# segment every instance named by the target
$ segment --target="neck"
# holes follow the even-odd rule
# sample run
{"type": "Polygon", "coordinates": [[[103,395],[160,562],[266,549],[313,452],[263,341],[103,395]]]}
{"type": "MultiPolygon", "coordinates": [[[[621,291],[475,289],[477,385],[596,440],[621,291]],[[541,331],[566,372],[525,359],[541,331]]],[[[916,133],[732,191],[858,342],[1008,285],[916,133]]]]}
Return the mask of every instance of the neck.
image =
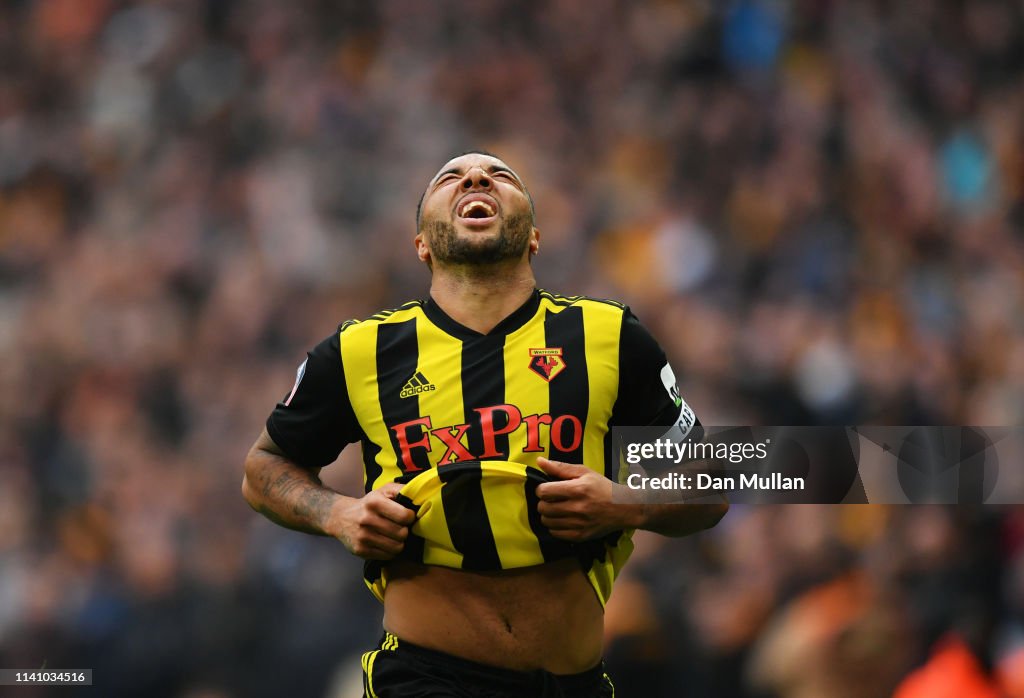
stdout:
{"type": "Polygon", "coordinates": [[[431,285],[430,294],[433,299],[453,320],[481,334],[486,334],[505,318],[525,303],[535,289],[536,283],[530,264],[517,260],[514,266],[495,265],[464,267],[440,267],[435,264],[431,285]]]}

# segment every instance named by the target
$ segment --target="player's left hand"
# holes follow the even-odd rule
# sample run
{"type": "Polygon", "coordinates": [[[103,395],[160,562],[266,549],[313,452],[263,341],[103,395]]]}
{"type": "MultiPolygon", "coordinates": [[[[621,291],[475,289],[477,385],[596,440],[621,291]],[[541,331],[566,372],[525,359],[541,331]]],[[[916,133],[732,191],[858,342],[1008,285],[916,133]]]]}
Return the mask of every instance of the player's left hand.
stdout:
{"type": "Polygon", "coordinates": [[[542,457],[537,459],[538,467],[559,481],[543,483],[537,487],[538,507],[542,522],[555,537],[568,541],[577,542],[596,538],[615,530],[626,527],[619,508],[612,503],[613,482],[585,466],[550,460],[542,457]]]}

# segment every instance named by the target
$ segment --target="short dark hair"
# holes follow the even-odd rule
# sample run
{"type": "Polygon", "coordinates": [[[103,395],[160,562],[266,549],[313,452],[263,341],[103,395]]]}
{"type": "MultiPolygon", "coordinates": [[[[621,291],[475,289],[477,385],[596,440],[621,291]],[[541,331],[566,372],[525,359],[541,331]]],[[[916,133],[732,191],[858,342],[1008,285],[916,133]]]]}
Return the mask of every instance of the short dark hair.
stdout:
{"type": "MultiPolygon", "coordinates": [[[[456,159],[456,158],[471,154],[475,154],[487,156],[505,162],[498,155],[482,149],[472,149],[461,152],[448,160],[456,159]]],[[[425,188],[419,200],[416,210],[416,230],[419,231],[420,226],[422,206],[427,192],[427,188],[425,188]]],[[[531,212],[535,224],[536,215],[534,201],[524,181],[523,186],[531,207],[531,212]]],[[[429,187],[429,181],[427,186],[429,187]]]]}

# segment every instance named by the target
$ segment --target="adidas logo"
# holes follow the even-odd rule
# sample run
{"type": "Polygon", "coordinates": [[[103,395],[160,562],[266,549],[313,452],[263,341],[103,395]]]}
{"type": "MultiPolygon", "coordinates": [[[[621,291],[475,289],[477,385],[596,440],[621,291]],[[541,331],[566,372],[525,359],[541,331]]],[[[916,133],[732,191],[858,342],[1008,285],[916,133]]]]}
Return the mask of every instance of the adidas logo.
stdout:
{"type": "Polygon", "coordinates": [[[435,390],[436,388],[424,375],[422,372],[417,371],[409,381],[405,384],[400,393],[400,398],[404,398],[435,390]]]}

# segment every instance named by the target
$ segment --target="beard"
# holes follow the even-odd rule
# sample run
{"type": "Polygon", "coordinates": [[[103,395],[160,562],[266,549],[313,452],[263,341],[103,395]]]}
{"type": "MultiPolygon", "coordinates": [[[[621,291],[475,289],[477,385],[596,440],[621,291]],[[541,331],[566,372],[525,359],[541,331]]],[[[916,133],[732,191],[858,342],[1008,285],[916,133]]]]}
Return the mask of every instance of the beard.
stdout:
{"type": "Polygon", "coordinates": [[[438,219],[424,221],[423,225],[430,248],[432,258],[441,264],[454,265],[491,265],[520,258],[525,254],[529,244],[529,234],[533,226],[532,216],[520,213],[502,219],[498,236],[482,239],[459,236],[452,222],[438,219]]]}

